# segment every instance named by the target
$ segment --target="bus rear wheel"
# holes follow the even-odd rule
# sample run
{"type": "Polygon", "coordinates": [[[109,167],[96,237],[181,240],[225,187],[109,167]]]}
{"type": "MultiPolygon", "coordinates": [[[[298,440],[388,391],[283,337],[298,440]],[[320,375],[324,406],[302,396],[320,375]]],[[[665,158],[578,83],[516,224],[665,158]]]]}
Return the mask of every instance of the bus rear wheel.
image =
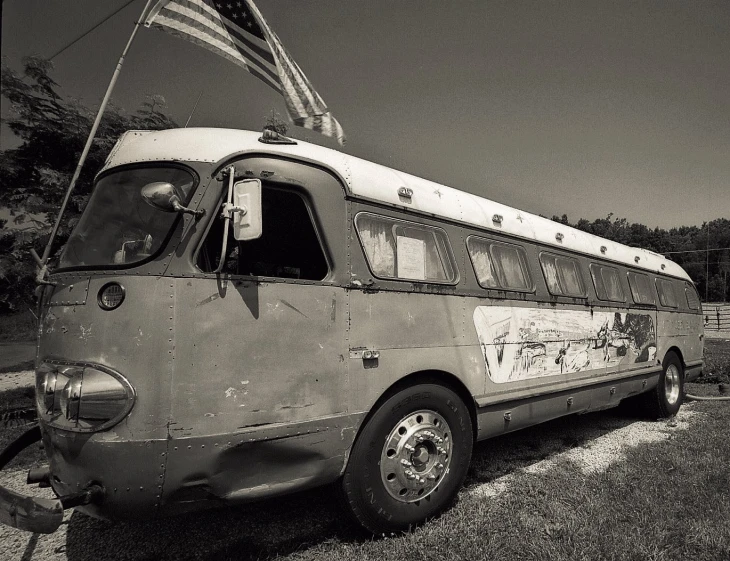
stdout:
{"type": "Polygon", "coordinates": [[[450,506],[463,483],[470,462],[473,443],[472,425],[469,411],[458,395],[448,388],[434,384],[421,384],[401,390],[381,404],[367,422],[355,442],[342,482],[343,495],[346,505],[359,523],[375,534],[407,531],[450,506]]]}
{"type": "Polygon", "coordinates": [[[670,417],[677,414],[683,401],[684,390],[683,386],[684,382],[684,369],[681,361],[675,353],[669,352],[665,357],[662,364],[663,368],[656,388],[646,394],[644,403],[647,413],[652,417],[656,419],[670,417]]]}

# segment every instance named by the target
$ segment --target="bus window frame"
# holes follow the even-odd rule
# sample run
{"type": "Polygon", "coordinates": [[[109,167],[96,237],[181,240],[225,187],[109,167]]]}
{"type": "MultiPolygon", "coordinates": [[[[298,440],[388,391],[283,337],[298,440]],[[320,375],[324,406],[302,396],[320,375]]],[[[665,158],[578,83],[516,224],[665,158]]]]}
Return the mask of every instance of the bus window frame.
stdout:
{"type": "MultiPolygon", "coordinates": [[[[179,229],[182,222],[184,230],[189,215],[178,213],[157,250],[144,259],[130,263],[95,265],[77,265],[54,269],[54,272],[62,273],[79,271],[81,272],[130,270],[154,264],[164,253],[171,254],[174,250],[172,242],[176,235],[181,238],[183,232],[179,229]]],[[[193,180],[193,184],[188,195],[182,203],[185,207],[190,205],[203,185],[198,171],[192,167],[181,163],[164,161],[166,162],[139,162],[122,165],[103,171],[94,180],[89,197],[96,191],[98,184],[109,175],[145,168],[170,168],[179,169],[190,174],[193,180]]],[[[169,259],[165,258],[165,268],[169,259]]],[[[175,248],[180,240],[175,241],[175,248]]]]}
{"type": "Polygon", "coordinates": [[[654,292],[651,292],[651,288],[653,283],[651,281],[652,277],[648,273],[640,272],[631,269],[627,271],[627,280],[629,287],[629,291],[631,295],[633,304],[635,306],[651,308],[657,308],[657,302],[658,298],[655,293],[657,289],[654,289],[654,292]],[[647,279],[647,285],[651,293],[652,301],[651,303],[645,303],[637,302],[635,298],[631,283],[631,274],[636,275],[641,275],[647,279]]]}
{"type": "Polygon", "coordinates": [[[614,266],[602,263],[590,261],[589,264],[589,271],[597,299],[603,302],[627,303],[627,297],[621,279],[620,270],[614,266]],[[610,269],[615,272],[621,292],[622,299],[618,300],[614,299],[608,297],[608,292],[605,287],[606,283],[603,274],[603,269],[610,269]],[[594,267],[598,269],[598,273],[600,277],[606,295],[605,299],[600,297],[598,287],[596,284],[596,276],[593,271],[594,267]]]}
{"type": "Polygon", "coordinates": [[[655,289],[657,293],[659,304],[662,307],[673,309],[679,309],[679,299],[675,290],[674,283],[670,280],[660,277],[655,277],[655,289]],[[674,297],[674,305],[663,302],[663,289],[660,289],[661,283],[667,283],[664,286],[668,285],[674,297]]]}
{"type": "Polygon", "coordinates": [[[580,259],[570,255],[566,255],[551,251],[541,250],[538,254],[538,261],[548,293],[554,297],[574,299],[588,299],[588,292],[580,259]],[[565,293],[557,294],[552,291],[546,275],[543,260],[544,255],[556,258],[556,271],[559,283],[561,282],[561,273],[557,266],[557,259],[571,260],[576,267],[577,277],[578,278],[583,292],[581,295],[567,294],[565,293]]]}
{"type": "Polygon", "coordinates": [[[536,284],[532,275],[526,248],[519,244],[497,240],[481,236],[477,234],[471,234],[466,237],[465,244],[465,248],[474,273],[478,286],[485,290],[491,291],[508,292],[515,292],[523,294],[536,294],[536,284]],[[492,249],[492,245],[498,245],[517,248],[520,258],[521,268],[528,282],[529,288],[525,289],[521,289],[501,286],[500,280],[494,262],[489,263],[495,270],[495,279],[500,286],[492,287],[482,285],[479,278],[470,249],[470,241],[474,239],[487,245],[489,258],[493,260],[492,249]]]}
{"type": "MultiPolygon", "coordinates": [[[[364,260],[369,272],[376,278],[385,281],[415,283],[427,285],[432,284],[446,286],[457,286],[461,279],[461,272],[454,254],[452,245],[447,231],[439,226],[434,226],[420,222],[414,222],[397,217],[365,210],[359,210],[352,217],[352,224],[357,236],[364,260]],[[417,229],[429,231],[440,231],[443,235],[445,242],[446,256],[450,262],[451,269],[454,274],[453,280],[442,281],[430,279],[414,279],[395,276],[385,276],[379,275],[374,272],[362,238],[358,224],[358,219],[364,214],[389,223],[394,238],[398,223],[417,229]]],[[[436,248],[443,267],[444,262],[438,242],[436,248]]]]}
{"type": "MultiPolygon", "coordinates": [[[[303,202],[305,207],[327,266],[327,273],[323,279],[319,280],[293,278],[262,275],[249,275],[224,272],[220,273],[222,277],[250,280],[256,282],[267,282],[311,285],[315,284],[322,285],[332,285],[335,273],[329,247],[323,235],[324,230],[315,211],[313,199],[306,186],[269,178],[262,178],[262,189],[273,189],[291,193],[299,197],[303,202]]],[[[209,272],[203,271],[198,264],[198,260],[201,249],[206,242],[222,207],[226,199],[226,181],[219,182],[221,188],[220,195],[214,206],[215,210],[212,215],[191,256],[192,263],[196,271],[196,276],[200,275],[214,278],[218,275],[214,271],[209,272]]],[[[232,238],[230,234],[228,243],[231,243],[232,238]]],[[[242,180],[248,176],[241,176],[242,180]]],[[[265,222],[262,227],[266,228],[265,222]]],[[[241,162],[237,161],[234,165],[241,162]]]]}
{"type": "Polygon", "coordinates": [[[692,311],[701,313],[702,308],[700,299],[696,289],[693,285],[685,281],[684,282],[684,291],[688,309],[692,311]],[[688,296],[688,291],[692,291],[696,298],[697,308],[692,306],[688,296]]]}

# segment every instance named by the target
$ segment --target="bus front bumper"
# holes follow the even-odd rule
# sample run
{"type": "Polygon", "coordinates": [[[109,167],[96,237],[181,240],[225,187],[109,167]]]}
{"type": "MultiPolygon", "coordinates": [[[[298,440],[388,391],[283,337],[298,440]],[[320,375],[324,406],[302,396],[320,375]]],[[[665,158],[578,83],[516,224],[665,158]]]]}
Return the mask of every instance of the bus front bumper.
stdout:
{"type": "MultiPolygon", "coordinates": [[[[54,499],[50,499],[28,496],[15,492],[0,485],[0,523],[19,529],[36,533],[51,534],[62,524],[64,509],[92,503],[100,498],[103,494],[103,489],[97,485],[91,485],[79,492],[54,499]]],[[[40,426],[34,426],[19,437],[0,453],[0,471],[21,452],[41,439],[40,426]]],[[[47,470],[39,470],[47,477],[51,473],[47,470]]],[[[32,481],[29,474],[28,483],[40,481],[32,481]]]]}

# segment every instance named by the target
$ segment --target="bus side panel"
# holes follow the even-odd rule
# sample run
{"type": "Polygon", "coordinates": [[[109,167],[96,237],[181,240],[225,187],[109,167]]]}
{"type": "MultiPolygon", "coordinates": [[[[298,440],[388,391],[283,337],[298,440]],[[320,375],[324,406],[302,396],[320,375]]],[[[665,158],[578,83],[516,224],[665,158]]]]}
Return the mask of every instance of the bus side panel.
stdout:
{"type": "Polygon", "coordinates": [[[267,282],[228,281],[221,287],[215,279],[177,279],[177,340],[172,417],[177,426],[171,431],[172,437],[233,433],[249,426],[303,421],[347,411],[347,374],[344,353],[346,310],[343,304],[344,289],[336,287],[267,282]]]}
{"type": "Polygon", "coordinates": [[[687,364],[696,363],[703,359],[703,345],[700,336],[703,331],[702,315],[688,313],[659,311],[657,315],[658,333],[658,343],[657,358],[662,361],[668,349],[676,347],[681,351],[683,360],[687,364]]]}
{"type": "Polygon", "coordinates": [[[350,294],[351,325],[350,344],[350,363],[352,396],[356,401],[353,411],[367,411],[387,388],[406,375],[424,370],[442,370],[458,377],[473,395],[483,394],[486,375],[485,366],[467,309],[467,297],[416,292],[366,291],[354,289],[350,294]],[[377,360],[363,359],[363,350],[375,350],[381,352],[377,360]]]}
{"type": "Polygon", "coordinates": [[[176,280],[176,325],[177,339],[169,464],[166,475],[164,503],[191,504],[212,499],[238,501],[287,492],[330,481],[339,476],[359,419],[348,416],[347,367],[345,344],[347,317],[344,288],[297,283],[184,278],[176,280]]]}

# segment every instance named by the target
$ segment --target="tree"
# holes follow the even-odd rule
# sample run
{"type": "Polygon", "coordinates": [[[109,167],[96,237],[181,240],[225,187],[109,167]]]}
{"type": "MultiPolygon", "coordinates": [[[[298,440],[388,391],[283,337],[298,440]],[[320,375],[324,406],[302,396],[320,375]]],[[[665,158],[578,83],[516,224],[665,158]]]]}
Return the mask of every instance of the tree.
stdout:
{"type": "MultiPolygon", "coordinates": [[[[10,208],[15,225],[22,227],[0,231],[0,311],[14,311],[33,302],[35,265],[28,252],[32,247],[40,254],[43,250],[92,125],[95,114],[75,99],[64,99],[59,92],[60,86],[51,78],[52,62],[38,57],[29,57],[23,60],[24,70],[20,75],[3,64],[2,71],[3,96],[9,101],[11,116],[3,121],[21,141],[18,146],[0,152],[0,207],[10,208]]],[[[54,248],[59,249],[76,223],[90,195],[94,176],[102,166],[109,152],[123,131],[134,129],[158,130],[178,126],[162,112],[165,104],[163,96],[150,95],[137,112],[128,115],[122,108],[111,105],[106,110],[60,227],[54,248]]]]}

